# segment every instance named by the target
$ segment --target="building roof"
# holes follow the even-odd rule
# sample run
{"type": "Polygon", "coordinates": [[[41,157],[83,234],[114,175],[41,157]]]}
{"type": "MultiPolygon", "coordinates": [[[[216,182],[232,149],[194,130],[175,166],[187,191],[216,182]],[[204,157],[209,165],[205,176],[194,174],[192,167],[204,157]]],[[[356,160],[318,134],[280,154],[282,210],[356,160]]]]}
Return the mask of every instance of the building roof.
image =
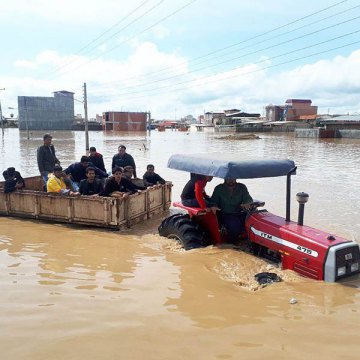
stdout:
{"type": "Polygon", "coordinates": [[[241,126],[243,125],[252,124],[257,124],[261,125],[264,124],[269,123],[268,121],[264,120],[257,119],[251,118],[246,119],[246,121],[243,117],[241,123],[237,124],[241,126]]]}
{"type": "Polygon", "coordinates": [[[311,105],[312,101],[309,99],[287,99],[285,103],[287,104],[292,103],[310,103],[311,105]]]}
{"type": "Polygon", "coordinates": [[[270,104],[266,106],[265,109],[276,108],[284,109],[287,107],[284,105],[278,105],[270,104]]]}
{"type": "Polygon", "coordinates": [[[323,123],[333,124],[336,123],[359,123],[360,121],[360,115],[340,115],[342,116],[338,116],[325,118],[320,119],[320,122],[323,123]]]}
{"type": "Polygon", "coordinates": [[[288,126],[293,125],[297,123],[296,121],[268,121],[264,122],[264,125],[269,126],[288,126]]]}
{"type": "Polygon", "coordinates": [[[239,112],[228,114],[226,114],[226,117],[232,117],[230,118],[239,117],[253,117],[257,118],[261,116],[260,115],[259,113],[248,113],[240,111],[239,112]]]}
{"type": "Polygon", "coordinates": [[[57,93],[70,94],[74,94],[74,92],[70,92],[65,90],[61,90],[59,91],[55,91],[52,93],[57,93]]]}

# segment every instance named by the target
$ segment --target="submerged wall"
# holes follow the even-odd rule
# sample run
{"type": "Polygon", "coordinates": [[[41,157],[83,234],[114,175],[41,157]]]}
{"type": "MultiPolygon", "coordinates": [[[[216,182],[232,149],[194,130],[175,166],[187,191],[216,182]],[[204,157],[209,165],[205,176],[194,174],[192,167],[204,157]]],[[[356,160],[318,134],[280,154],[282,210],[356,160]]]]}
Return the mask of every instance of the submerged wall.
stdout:
{"type": "Polygon", "coordinates": [[[344,138],[355,138],[360,139],[360,130],[337,130],[338,134],[339,132],[339,137],[344,138]]]}
{"type": "Polygon", "coordinates": [[[295,129],[295,137],[302,138],[355,138],[360,139],[360,130],[333,130],[335,129],[329,130],[321,128],[315,128],[313,129],[295,129]]]}
{"type": "Polygon", "coordinates": [[[295,137],[302,138],[333,138],[338,137],[336,131],[334,130],[328,130],[321,128],[314,128],[310,129],[295,129],[295,137]]]}

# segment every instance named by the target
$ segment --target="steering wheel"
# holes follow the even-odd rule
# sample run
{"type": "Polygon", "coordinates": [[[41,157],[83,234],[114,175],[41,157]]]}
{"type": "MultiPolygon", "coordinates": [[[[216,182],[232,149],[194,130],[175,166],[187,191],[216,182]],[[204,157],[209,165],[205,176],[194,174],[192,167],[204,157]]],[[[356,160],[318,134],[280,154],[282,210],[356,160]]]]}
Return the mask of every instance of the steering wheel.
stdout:
{"type": "Polygon", "coordinates": [[[255,211],[258,207],[262,207],[266,204],[265,203],[264,201],[260,201],[257,200],[253,201],[253,202],[249,204],[250,208],[251,209],[247,210],[244,208],[242,208],[242,211],[245,212],[250,212],[255,211]]]}

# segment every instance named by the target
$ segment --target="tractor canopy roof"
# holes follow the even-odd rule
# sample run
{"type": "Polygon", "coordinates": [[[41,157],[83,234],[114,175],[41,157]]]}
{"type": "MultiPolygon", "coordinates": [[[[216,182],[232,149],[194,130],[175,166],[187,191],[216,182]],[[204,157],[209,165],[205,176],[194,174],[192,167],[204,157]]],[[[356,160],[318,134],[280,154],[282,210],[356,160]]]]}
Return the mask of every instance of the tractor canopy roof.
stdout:
{"type": "Polygon", "coordinates": [[[173,154],[168,161],[168,167],[174,169],[185,171],[192,173],[217,177],[222,178],[244,179],[270,177],[285,176],[290,173],[295,174],[296,167],[294,161],[286,159],[280,159],[242,160],[240,155],[236,156],[217,154],[173,154]]]}

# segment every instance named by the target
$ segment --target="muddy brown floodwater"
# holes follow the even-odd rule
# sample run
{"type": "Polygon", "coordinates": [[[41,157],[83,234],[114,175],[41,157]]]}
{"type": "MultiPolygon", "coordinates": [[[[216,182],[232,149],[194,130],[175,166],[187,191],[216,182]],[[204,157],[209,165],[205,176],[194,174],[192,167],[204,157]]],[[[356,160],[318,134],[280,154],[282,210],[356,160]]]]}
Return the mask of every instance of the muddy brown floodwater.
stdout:
{"type": "MultiPolygon", "coordinates": [[[[331,284],[303,278],[290,271],[283,271],[272,264],[230,247],[211,247],[185,252],[170,240],[158,236],[156,229],[163,217],[159,216],[130,229],[119,232],[10,218],[0,217],[0,360],[160,359],[358,359],[360,349],[360,280],[358,276],[344,283],[331,284]],[[280,275],[283,281],[260,289],[254,279],[256,273],[270,270],[280,275]],[[297,300],[297,304],[289,304],[292,298],[297,300]]],[[[292,220],[297,218],[296,192],[305,191],[311,195],[305,209],[305,223],[360,242],[360,140],[341,140],[296,139],[291,135],[260,135],[260,139],[234,140],[215,139],[218,135],[211,132],[181,132],[167,131],[138,134],[90,132],[90,144],[103,154],[108,168],[118,145],[123,143],[136,160],[139,175],[145,171],[146,164],[152,163],[163,177],[174,182],[173,201],[178,197],[189,174],[166,168],[167,158],[174,153],[236,153],[243,158],[292,158],[298,166],[298,173],[292,180],[292,220]]],[[[13,165],[25,176],[36,175],[36,149],[41,143],[42,133],[31,133],[30,140],[16,129],[6,129],[0,148],[1,154],[1,170],[13,165]]],[[[265,201],[267,210],[285,216],[285,178],[246,180],[249,191],[254,197],[265,201]]],[[[53,132],[53,142],[64,167],[82,156],[85,142],[81,132],[53,132]]],[[[215,179],[208,186],[208,193],[222,180],[215,179]]]]}

